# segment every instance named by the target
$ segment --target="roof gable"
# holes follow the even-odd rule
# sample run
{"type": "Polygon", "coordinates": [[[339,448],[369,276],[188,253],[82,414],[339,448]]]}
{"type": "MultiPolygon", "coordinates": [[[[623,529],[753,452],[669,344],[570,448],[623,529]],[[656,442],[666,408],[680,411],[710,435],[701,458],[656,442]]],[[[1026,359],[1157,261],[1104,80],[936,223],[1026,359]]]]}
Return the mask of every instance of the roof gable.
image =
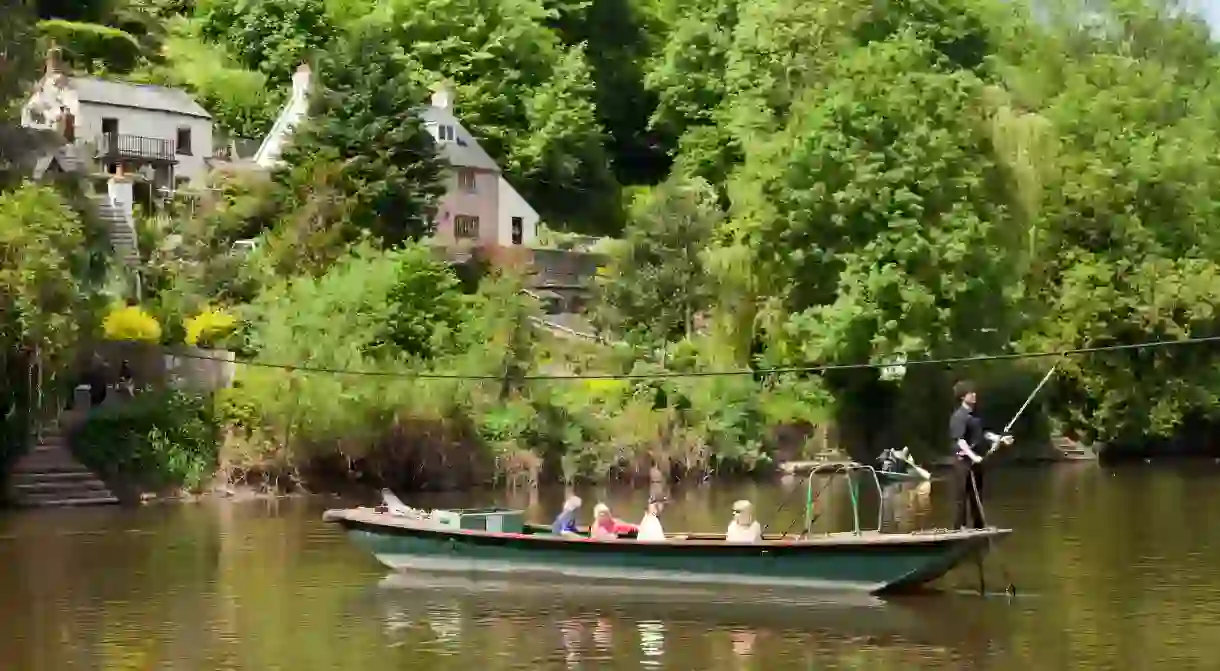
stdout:
{"type": "Polygon", "coordinates": [[[473,136],[449,110],[432,106],[427,106],[420,109],[420,116],[426,126],[445,125],[454,126],[456,140],[437,143],[438,152],[453,166],[500,172],[499,166],[479,144],[473,136]]]}

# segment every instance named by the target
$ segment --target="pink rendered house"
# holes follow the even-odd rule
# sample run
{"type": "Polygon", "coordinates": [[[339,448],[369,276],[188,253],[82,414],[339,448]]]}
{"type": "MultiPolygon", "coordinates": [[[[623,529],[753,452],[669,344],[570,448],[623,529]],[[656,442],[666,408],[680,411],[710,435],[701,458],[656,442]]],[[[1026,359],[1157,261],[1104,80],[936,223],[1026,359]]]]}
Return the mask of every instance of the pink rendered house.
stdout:
{"type": "MultiPolygon", "coordinates": [[[[430,104],[419,111],[424,124],[435,140],[439,151],[452,168],[446,176],[447,191],[438,204],[435,237],[437,242],[447,246],[463,243],[475,246],[528,246],[535,240],[539,215],[505,179],[499,167],[455,115],[453,94],[449,86],[441,85],[434,91],[430,104]]],[[[268,169],[278,164],[281,149],[292,128],[307,110],[311,73],[307,65],[302,65],[294,77],[292,95],[254,158],[255,163],[268,169]]]]}

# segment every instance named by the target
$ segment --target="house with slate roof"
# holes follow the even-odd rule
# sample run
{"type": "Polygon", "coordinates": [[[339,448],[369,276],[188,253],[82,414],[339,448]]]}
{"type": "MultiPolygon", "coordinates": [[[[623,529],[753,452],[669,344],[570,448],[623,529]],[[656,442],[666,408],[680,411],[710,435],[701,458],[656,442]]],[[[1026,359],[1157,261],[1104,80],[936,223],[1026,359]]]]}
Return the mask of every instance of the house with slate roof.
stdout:
{"type": "MultiPolygon", "coordinates": [[[[447,191],[438,204],[435,236],[444,245],[467,240],[476,245],[521,246],[532,244],[540,216],[504,177],[499,167],[456,116],[452,90],[442,84],[433,94],[430,105],[420,108],[422,120],[451,169],[446,176],[447,191]]],[[[294,76],[292,94],[254,158],[254,162],[268,170],[279,164],[281,151],[294,126],[307,111],[311,72],[307,65],[302,65],[294,76]]]]}
{"type": "Polygon", "coordinates": [[[85,146],[89,157],[104,173],[138,175],[158,190],[173,190],[179,182],[201,179],[207,174],[212,153],[212,118],[190,95],[181,90],[157,86],[123,83],[94,78],[69,76],[64,72],[59,48],[48,49],[45,73],[22,109],[21,126],[58,131],[68,142],[85,146]]]}

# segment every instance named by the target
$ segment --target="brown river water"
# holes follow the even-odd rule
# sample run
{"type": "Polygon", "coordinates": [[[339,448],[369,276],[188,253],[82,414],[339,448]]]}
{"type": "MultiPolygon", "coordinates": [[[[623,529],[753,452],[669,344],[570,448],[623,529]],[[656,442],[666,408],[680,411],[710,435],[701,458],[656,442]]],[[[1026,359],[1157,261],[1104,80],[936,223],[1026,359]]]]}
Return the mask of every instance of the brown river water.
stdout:
{"type": "MultiPolygon", "coordinates": [[[[1110,468],[1088,463],[990,472],[985,500],[990,521],[1016,530],[985,568],[989,588],[1003,590],[1005,569],[1018,589],[1016,597],[978,595],[975,569],[950,575],[940,593],[893,599],[769,590],[742,593],[685,586],[589,587],[565,578],[550,582],[450,575],[391,575],[319,518],[336,501],[317,499],[165,505],[141,508],[0,512],[0,671],[119,670],[284,671],[338,670],[494,671],[504,669],[668,669],[705,671],[847,669],[982,669],[1035,671],[1062,669],[1220,669],[1220,528],[1207,519],[1220,507],[1220,465],[1205,463],[1110,468]]],[[[770,484],[676,486],[664,518],[668,530],[723,530],[736,498],[750,498],[771,530],[781,530],[803,512],[803,488],[770,484]]],[[[943,526],[949,515],[946,485],[934,484],[930,491],[906,490],[888,494],[883,516],[886,527],[943,526]]],[[[404,499],[419,505],[483,505],[499,503],[530,507],[532,519],[548,522],[562,501],[562,490],[512,493],[488,491],[404,499]]],[[[637,521],[647,490],[583,490],[587,508],[599,497],[610,501],[619,517],[637,521]]],[[[849,508],[843,504],[826,517],[850,524],[849,508]]],[[[875,502],[865,512],[866,521],[878,519],[875,502]]]]}

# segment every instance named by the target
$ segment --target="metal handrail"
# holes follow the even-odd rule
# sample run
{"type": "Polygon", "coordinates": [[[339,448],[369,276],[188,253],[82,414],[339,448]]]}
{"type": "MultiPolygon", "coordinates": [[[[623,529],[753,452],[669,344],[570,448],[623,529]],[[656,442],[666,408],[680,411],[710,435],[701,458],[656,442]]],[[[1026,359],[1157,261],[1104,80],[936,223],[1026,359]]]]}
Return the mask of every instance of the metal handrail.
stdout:
{"type": "MultiPolygon", "coordinates": [[[[847,478],[853,516],[853,533],[857,535],[861,534],[858,486],[852,474],[861,471],[866,471],[871,474],[877,493],[879,502],[882,497],[882,489],[876,471],[872,466],[855,462],[835,462],[818,466],[811,471],[806,481],[806,494],[805,535],[810,534],[813,521],[812,512],[816,498],[813,493],[813,478],[817,475],[829,475],[832,483],[835,476],[843,475],[847,478]]],[[[882,512],[879,504],[875,531],[880,531],[882,526],[882,512]]]]}
{"type": "Polygon", "coordinates": [[[103,133],[97,137],[97,153],[99,157],[119,156],[168,160],[175,160],[176,147],[174,141],[166,139],[119,133],[103,133]]]}

